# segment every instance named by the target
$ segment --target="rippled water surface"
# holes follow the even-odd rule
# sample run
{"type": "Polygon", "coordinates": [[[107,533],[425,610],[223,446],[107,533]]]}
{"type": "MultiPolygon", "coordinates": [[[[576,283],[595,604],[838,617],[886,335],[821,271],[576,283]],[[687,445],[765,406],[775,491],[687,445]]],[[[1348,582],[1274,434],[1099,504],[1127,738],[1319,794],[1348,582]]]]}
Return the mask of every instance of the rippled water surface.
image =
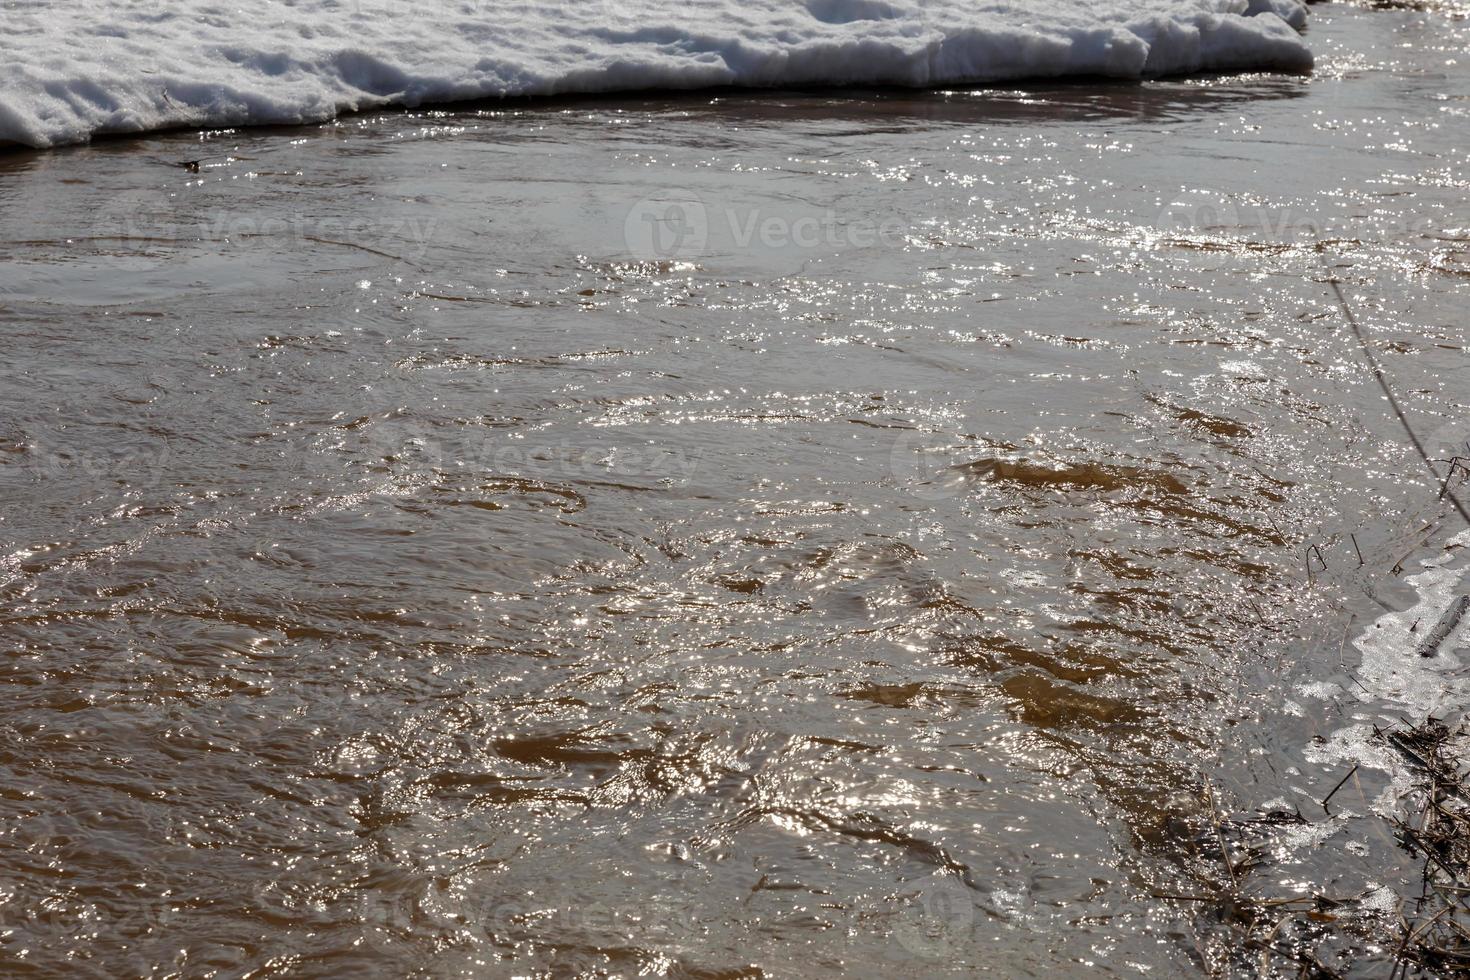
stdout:
{"type": "Polygon", "coordinates": [[[1380,11],[1314,7],[1315,76],[937,93],[772,94],[623,99],[375,115],[311,129],[170,134],[62,152],[0,155],[0,857],[0,953],[7,973],[40,976],[491,976],[1174,975],[1240,969],[1191,895],[1220,875],[1218,817],[1266,856],[1248,872],[1261,891],[1412,889],[1413,864],[1368,815],[1386,776],[1365,771],[1330,815],[1316,803],[1344,774],[1312,747],[1382,695],[1353,680],[1352,634],[1413,598],[1397,572],[1442,550],[1456,527],[1389,414],[1326,283],[1338,277],[1413,420],[1439,457],[1465,452],[1467,278],[1470,274],[1470,23],[1444,12],[1380,11]],[[1277,824],[1262,815],[1299,809],[1309,823],[1277,824]]]}

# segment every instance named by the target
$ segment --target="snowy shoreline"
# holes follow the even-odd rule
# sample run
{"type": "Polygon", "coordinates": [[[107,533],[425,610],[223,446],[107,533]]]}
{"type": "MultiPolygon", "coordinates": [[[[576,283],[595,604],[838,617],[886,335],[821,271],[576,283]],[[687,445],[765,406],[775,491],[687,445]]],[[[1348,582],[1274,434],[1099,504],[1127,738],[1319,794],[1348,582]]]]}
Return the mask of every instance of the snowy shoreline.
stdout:
{"type": "Polygon", "coordinates": [[[169,0],[146,4],[105,0],[63,12],[46,0],[16,0],[5,8],[7,28],[0,40],[0,143],[42,148],[86,142],[96,135],[139,133],[170,128],[311,123],[366,109],[501,98],[736,87],[933,86],[1066,77],[1138,78],[1230,71],[1307,72],[1314,58],[1298,32],[1307,20],[1301,0],[1021,0],[1011,3],[966,3],[959,0],[716,0],[697,6],[655,0],[590,2],[573,8],[541,1],[507,5],[477,0],[410,5],[397,0],[302,0],[252,8],[169,0]]]}

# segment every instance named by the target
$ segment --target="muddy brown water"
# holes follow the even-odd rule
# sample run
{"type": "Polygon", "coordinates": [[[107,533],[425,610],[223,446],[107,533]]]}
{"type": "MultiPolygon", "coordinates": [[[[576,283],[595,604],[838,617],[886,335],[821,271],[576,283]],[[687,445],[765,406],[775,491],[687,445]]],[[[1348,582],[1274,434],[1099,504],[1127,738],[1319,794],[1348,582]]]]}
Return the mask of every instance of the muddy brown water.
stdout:
{"type": "MultiPolygon", "coordinates": [[[[965,91],[645,97],[375,114],[320,127],[160,135],[0,160],[0,957],[8,974],[35,976],[478,976],[1189,975],[1220,962],[1189,894],[1218,870],[1207,840],[1207,790],[1230,820],[1300,809],[1309,824],[1258,825],[1252,881],[1262,894],[1411,888],[1413,867],[1370,811],[1387,777],[1366,771],[1331,816],[1315,804],[1344,772],[1309,760],[1313,743],[1374,703],[1352,693],[1347,637],[1381,609],[1409,602],[1397,563],[1439,553],[1456,528],[1391,418],[1324,282],[1339,277],[1411,416],[1438,455],[1469,439],[1465,308],[1470,279],[1470,24],[1450,13],[1314,7],[1317,75],[965,91]]],[[[1382,969],[1370,943],[1344,971],[1382,969]]]]}

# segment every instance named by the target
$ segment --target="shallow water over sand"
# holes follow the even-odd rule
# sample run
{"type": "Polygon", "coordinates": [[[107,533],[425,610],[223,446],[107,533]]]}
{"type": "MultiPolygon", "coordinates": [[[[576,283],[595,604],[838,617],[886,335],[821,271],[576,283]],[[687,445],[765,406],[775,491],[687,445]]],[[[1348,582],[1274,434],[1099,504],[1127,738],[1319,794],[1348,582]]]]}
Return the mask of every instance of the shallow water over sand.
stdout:
{"type": "Polygon", "coordinates": [[[0,159],[0,653],[1,957],[34,975],[546,975],[794,976],[1197,972],[1223,948],[1195,906],[1157,896],[1196,892],[1221,871],[1208,843],[1208,789],[1265,858],[1249,872],[1260,891],[1405,889],[1417,869],[1369,815],[1387,775],[1367,768],[1328,815],[1316,803],[1346,771],[1313,755],[1314,739],[1379,708],[1379,692],[1353,687],[1350,633],[1414,596],[1393,568],[1440,556],[1455,526],[1385,408],[1324,282],[1338,276],[1430,449],[1446,458],[1465,442],[1470,82],[1464,19],[1315,7],[1316,76],[927,94],[775,95],[613,100],[377,115],[310,129],[172,135],[0,159]],[[1308,825],[1243,821],[1299,807],[1308,825]]]}

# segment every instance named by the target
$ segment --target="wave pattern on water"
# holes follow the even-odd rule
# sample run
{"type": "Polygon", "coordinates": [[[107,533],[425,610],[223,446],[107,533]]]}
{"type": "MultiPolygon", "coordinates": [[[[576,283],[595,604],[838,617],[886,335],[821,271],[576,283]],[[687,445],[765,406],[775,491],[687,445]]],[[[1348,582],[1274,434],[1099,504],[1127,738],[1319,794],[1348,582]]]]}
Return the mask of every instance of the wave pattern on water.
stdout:
{"type": "MultiPolygon", "coordinates": [[[[1259,963],[1211,906],[1164,897],[1219,893],[1227,851],[1251,896],[1417,894],[1420,871],[1369,818],[1389,775],[1364,764],[1325,813],[1319,803],[1357,759],[1329,737],[1409,706],[1462,656],[1463,634],[1411,673],[1392,659],[1443,601],[1380,620],[1417,599],[1394,574],[1435,548],[1436,498],[1342,325],[1322,276],[1338,276],[1435,456],[1466,451],[1466,280],[1432,259],[1465,235],[1470,156],[1453,125],[1470,103],[1465,23],[1325,5],[1313,23],[1333,80],[1259,78],[974,92],[599,100],[556,106],[375,114],[310,131],[179,134],[1,159],[0,568],[0,970],[35,975],[831,976],[1008,974],[1251,975],[1259,963]],[[708,234],[647,255],[644,217],[667,218],[704,209],[708,234]],[[816,220],[818,236],[737,236],[816,220]]],[[[1382,976],[1391,945],[1322,953],[1343,976],[1382,976]]],[[[1416,584],[1448,590],[1454,560],[1416,584]]]]}

